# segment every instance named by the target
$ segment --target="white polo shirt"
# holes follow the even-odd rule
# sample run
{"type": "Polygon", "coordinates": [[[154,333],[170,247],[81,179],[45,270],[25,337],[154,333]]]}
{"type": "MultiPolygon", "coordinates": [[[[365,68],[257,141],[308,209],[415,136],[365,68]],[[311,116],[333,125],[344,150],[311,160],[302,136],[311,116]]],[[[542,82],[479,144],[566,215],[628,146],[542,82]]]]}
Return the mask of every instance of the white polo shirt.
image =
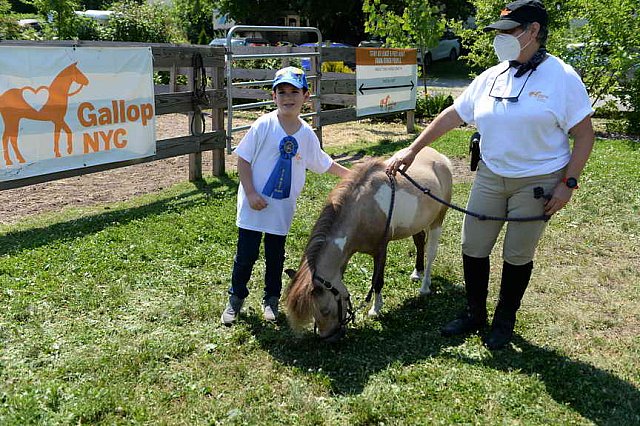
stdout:
{"type": "Polygon", "coordinates": [[[236,225],[241,228],[279,235],[287,235],[289,231],[295,211],[297,198],[303,189],[307,168],[317,173],[325,173],[331,166],[333,161],[331,157],[322,150],[318,139],[312,128],[300,118],[301,126],[297,132],[292,135],[298,143],[298,150],[292,161],[292,172],[290,196],[285,199],[274,199],[261,193],[270,176],[273,169],[280,157],[279,145],[281,140],[288,135],[281,126],[278,119],[277,110],[262,116],[256,120],[235,150],[236,155],[251,163],[254,187],[268,203],[267,207],[259,211],[252,209],[248,202],[244,189],[241,184],[238,192],[236,225]]]}
{"type": "Polygon", "coordinates": [[[483,72],[454,102],[454,108],[465,122],[476,126],[481,135],[481,156],[488,168],[497,175],[514,178],[548,174],[563,168],[569,161],[571,155],[568,134],[572,127],[594,112],[584,85],[574,69],[553,55],[548,55],[547,59],[533,72],[527,82],[528,72],[518,78],[513,77],[517,69],[511,68],[503,73],[508,66],[508,62],[503,62],[483,72]],[[515,97],[523,89],[516,103],[505,99],[496,101],[495,97],[515,97]]]}

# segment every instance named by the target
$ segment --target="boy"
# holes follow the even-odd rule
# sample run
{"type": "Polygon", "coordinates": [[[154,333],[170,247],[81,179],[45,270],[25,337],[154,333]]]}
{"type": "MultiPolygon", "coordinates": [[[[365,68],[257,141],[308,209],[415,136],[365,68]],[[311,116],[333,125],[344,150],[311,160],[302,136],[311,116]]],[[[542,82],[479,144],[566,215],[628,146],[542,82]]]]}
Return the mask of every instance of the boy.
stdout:
{"type": "Polygon", "coordinates": [[[258,257],[261,240],[264,232],[265,259],[266,263],[263,309],[264,320],[275,321],[278,314],[278,305],[281,292],[286,236],[290,228],[296,205],[296,200],[304,186],[306,169],[319,173],[328,172],[342,178],[348,175],[349,170],[333,161],[320,147],[319,140],[310,126],[299,117],[303,105],[310,97],[306,76],[302,70],[294,67],[286,67],[276,72],[272,88],[272,98],[278,109],[257,119],[235,150],[238,157],[238,169],[240,184],[238,194],[236,223],[239,229],[237,248],[233,269],[229,300],[221,318],[222,323],[229,326],[234,323],[249,292],[247,286],[254,264],[258,257]]]}

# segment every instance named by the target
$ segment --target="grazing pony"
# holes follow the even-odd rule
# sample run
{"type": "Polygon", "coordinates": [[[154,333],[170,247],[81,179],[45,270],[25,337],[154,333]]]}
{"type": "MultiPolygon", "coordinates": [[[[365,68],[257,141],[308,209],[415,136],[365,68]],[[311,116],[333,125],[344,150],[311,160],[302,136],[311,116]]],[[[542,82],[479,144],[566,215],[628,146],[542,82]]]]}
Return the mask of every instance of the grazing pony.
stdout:
{"type": "Polygon", "coordinates": [[[67,153],[72,154],[72,130],[65,121],[65,117],[68,107],[68,98],[78,93],[85,86],[89,84],[89,79],[78,69],[77,62],[68,66],[57,75],[49,86],[12,88],[0,94],[0,112],[4,125],[4,131],[2,135],[2,147],[5,163],[8,167],[13,164],[10,155],[9,147],[12,148],[19,163],[26,162],[18,147],[18,137],[21,119],[28,119],[42,121],[51,121],[54,125],[54,153],[56,157],[60,157],[59,144],[60,135],[63,130],[67,136],[67,153]],[[44,102],[34,105],[27,100],[36,97],[43,97],[44,102]],[[70,91],[73,84],[79,86],[76,90],[70,91]]]}
{"type": "MultiPolygon", "coordinates": [[[[388,241],[402,239],[412,236],[417,249],[415,267],[411,277],[415,281],[422,279],[421,294],[429,294],[431,281],[430,273],[447,207],[426,196],[399,173],[396,178],[394,198],[391,182],[385,171],[386,167],[382,159],[372,159],[354,168],[349,177],[343,180],[331,193],[312,231],[298,270],[291,273],[292,279],[286,291],[286,303],[289,321],[293,328],[299,329],[314,319],[320,337],[329,341],[340,339],[346,333],[346,325],[352,315],[350,295],[342,279],[348,262],[355,252],[366,253],[374,257],[374,269],[372,286],[375,291],[375,299],[369,315],[378,315],[382,307],[382,291],[388,241]],[[392,197],[394,204],[386,239],[385,232],[392,197]],[[426,233],[428,233],[427,268],[423,267],[426,233]]],[[[451,164],[448,158],[428,146],[418,154],[409,170],[410,176],[420,185],[431,190],[433,194],[449,202],[451,198],[452,182],[451,164]]]]}

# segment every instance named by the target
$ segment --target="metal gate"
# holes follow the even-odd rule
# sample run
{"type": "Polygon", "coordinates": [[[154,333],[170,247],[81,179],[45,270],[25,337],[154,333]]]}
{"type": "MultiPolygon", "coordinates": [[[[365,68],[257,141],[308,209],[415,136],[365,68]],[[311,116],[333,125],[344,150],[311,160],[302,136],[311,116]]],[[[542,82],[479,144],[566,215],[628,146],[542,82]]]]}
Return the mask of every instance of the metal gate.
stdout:
{"type": "Polygon", "coordinates": [[[312,83],[311,98],[314,108],[313,112],[301,115],[302,118],[311,117],[317,122],[321,110],[320,95],[322,36],[316,27],[261,26],[236,25],[229,29],[226,38],[226,68],[227,106],[227,136],[226,147],[229,155],[232,151],[233,133],[248,129],[250,125],[233,127],[233,119],[234,111],[254,109],[274,104],[273,100],[246,103],[234,105],[233,88],[253,86],[262,87],[267,86],[271,87],[273,80],[233,81],[233,60],[246,60],[275,58],[308,57],[319,58],[311,63],[316,63],[307,74],[308,81],[312,83]],[[240,31],[281,32],[303,32],[317,34],[317,46],[313,52],[308,51],[277,53],[237,54],[233,52],[234,48],[232,44],[233,35],[240,31]]]}

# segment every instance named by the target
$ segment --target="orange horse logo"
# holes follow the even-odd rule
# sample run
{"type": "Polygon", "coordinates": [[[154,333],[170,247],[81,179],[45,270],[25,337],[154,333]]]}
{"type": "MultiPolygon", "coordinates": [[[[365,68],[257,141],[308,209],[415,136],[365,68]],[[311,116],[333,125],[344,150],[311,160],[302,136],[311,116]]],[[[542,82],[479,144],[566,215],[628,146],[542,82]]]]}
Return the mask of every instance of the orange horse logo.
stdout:
{"type": "Polygon", "coordinates": [[[80,92],[89,82],[88,78],[78,69],[77,62],[70,65],[60,72],[53,80],[50,86],[41,86],[35,89],[29,86],[10,89],[0,95],[0,114],[4,123],[4,131],[2,137],[2,145],[5,163],[8,167],[14,164],[10,158],[9,143],[13,149],[16,159],[21,163],[26,162],[18,148],[19,123],[21,119],[28,119],[42,121],[51,121],[54,125],[54,155],[60,158],[59,145],[60,134],[63,129],[67,136],[67,153],[71,154],[73,149],[72,140],[72,131],[65,121],[65,117],[68,107],[68,98],[80,92]],[[70,88],[74,82],[81,86],[76,90],[70,93],[70,88]]]}

